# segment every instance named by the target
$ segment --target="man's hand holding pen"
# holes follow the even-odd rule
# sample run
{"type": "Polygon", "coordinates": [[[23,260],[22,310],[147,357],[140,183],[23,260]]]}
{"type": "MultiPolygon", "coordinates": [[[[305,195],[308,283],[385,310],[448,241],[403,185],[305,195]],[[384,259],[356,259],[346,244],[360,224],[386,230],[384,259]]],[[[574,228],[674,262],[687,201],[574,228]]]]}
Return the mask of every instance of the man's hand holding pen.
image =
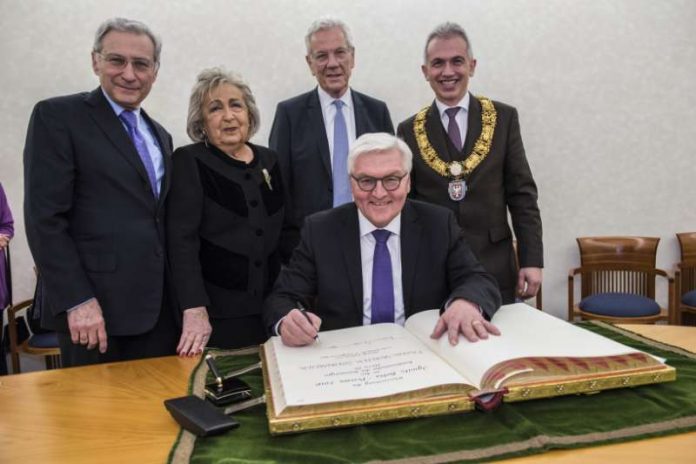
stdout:
{"type": "Polygon", "coordinates": [[[310,344],[318,340],[318,333],[322,321],[318,316],[306,310],[299,301],[297,307],[291,310],[283,319],[278,330],[282,340],[286,346],[302,346],[310,344]]]}

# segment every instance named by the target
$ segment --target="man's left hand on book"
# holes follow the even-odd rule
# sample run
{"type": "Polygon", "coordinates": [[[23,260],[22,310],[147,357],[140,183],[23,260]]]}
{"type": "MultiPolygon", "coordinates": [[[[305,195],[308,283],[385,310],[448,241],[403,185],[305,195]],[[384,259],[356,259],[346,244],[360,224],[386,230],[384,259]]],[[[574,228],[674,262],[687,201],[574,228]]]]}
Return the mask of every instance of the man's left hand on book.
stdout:
{"type": "Polygon", "coordinates": [[[474,342],[487,339],[489,334],[496,335],[500,335],[499,329],[489,321],[485,320],[479,308],[471,302],[461,299],[456,299],[450,303],[438,320],[432,333],[430,338],[437,339],[447,333],[450,344],[454,346],[458,344],[460,332],[469,342],[474,342]]]}
{"type": "Polygon", "coordinates": [[[295,308],[290,311],[282,320],[278,329],[280,335],[284,345],[289,346],[302,346],[310,344],[316,340],[321,323],[321,318],[314,314],[307,311],[303,312],[299,309],[295,308]]]}

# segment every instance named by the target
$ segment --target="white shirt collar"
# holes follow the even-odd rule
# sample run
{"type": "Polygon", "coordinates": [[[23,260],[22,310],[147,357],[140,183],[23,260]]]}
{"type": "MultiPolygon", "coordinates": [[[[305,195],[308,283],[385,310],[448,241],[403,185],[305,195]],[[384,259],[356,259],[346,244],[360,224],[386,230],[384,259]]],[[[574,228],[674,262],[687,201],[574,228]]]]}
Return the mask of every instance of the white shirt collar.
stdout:
{"type": "MultiPolygon", "coordinates": [[[[118,117],[120,117],[121,113],[126,110],[126,109],[111,99],[104,89],[100,87],[103,94],[118,117]]],[[[139,121],[140,117],[140,109],[139,106],[136,110],[131,110],[136,116],[139,121]]]]}
{"type": "Polygon", "coordinates": [[[352,97],[350,88],[339,98],[335,98],[328,94],[325,90],[318,86],[317,88],[321,107],[326,109],[332,106],[334,100],[341,100],[347,108],[352,108],[352,97]]]}
{"type": "Polygon", "coordinates": [[[436,99],[435,98],[435,102],[439,112],[441,118],[443,118],[447,109],[453,107],[458,106],[462,108],[466,114],[468,112],[470,101],[470,95],[468,91],[464,96],[458,103],[457,105],[453,105],[449,106],[436,99]]]}
{"type": "Polygon", "coordinates": [[[379,228],[377,227],[368,220],[358,208],[359,227],[360,233],[361,238],[371,233],[375,230],[380,229],[388,230],[393,234],[398,237],[400,235],[401,213],[400,213],[389,223],[385,227],[379,228]]]}

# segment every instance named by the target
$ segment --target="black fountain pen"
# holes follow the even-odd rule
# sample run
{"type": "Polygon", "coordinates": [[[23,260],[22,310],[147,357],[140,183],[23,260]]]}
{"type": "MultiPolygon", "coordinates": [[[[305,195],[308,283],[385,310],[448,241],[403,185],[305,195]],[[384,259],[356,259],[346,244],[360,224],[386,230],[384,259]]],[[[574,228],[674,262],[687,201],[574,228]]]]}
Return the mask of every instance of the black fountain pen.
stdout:
{"type": "MultiPolygon", "coordinates": [[[[299,299],[296,303],[297,303],[297,307],[301,313],[302,313],[309,323],[313,326],[313,323],[309,316],[305,307],[299,299]]],[[[319,339],[318,332],[314,337],[315,341],[319,339]]]]}

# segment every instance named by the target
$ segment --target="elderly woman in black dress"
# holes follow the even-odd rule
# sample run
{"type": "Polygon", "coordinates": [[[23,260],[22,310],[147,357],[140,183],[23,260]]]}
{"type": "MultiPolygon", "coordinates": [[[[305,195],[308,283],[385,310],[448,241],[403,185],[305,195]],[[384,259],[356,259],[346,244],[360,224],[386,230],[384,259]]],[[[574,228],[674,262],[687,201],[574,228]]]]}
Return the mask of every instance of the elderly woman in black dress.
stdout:
{"type": "Polygon", "coordinates": [[[283,190],[275,152],[248,142],[259,127],[259,113],[250,88],[237,75],[216,68],[201,71],[190,97],[187,131],[194,144],[178,148],[173,155],[173,170],[168,209],[168,244],[174,289],[183,318],[183,328],[177,351],[180,355],[193,355],[201,352],[205,346],[224,348],[242,347],[261,343],[267,339],[261,316],[263,298],[270,290],[280,269],[278,245],[283,219],[283,190]]]}

